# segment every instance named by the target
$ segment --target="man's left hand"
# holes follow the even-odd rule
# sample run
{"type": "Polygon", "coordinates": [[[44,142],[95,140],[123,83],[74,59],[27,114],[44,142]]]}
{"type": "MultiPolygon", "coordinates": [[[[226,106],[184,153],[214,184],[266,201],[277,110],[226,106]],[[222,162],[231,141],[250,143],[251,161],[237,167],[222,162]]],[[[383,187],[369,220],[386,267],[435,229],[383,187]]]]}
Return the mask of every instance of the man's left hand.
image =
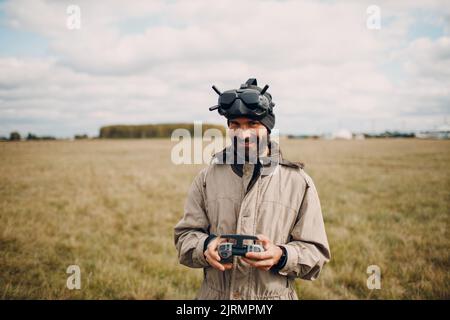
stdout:
{"type": "Polygon", "coordinates": [[[259,269],[268,271],[272,266],[277,264],[283,253],[283,252],[279,246],[275,245],[271,242],[269,238],[264,235],[260,234],[261,235],[256,235],[261,242],[265,250],[264,252],[250,252],[246,253],[245,257],[242,257],[243,260],[250,265],[259,269]]]}

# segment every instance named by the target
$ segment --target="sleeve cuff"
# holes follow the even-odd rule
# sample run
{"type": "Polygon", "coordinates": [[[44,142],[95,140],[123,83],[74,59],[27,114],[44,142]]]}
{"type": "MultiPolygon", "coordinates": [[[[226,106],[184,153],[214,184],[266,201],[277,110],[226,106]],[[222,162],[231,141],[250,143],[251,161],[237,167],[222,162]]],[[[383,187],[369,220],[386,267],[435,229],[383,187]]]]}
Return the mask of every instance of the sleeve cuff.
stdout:
{"type": "Polygon", "coordinates": [[[298,263],[299,257],[298,252],[295,246],[287,245],[280,245],[280,247],[284,248],[285,251],[286,249],[286,260],[284,266],[278,270],[279,273],[286,276],[290,272],[294,270],[298,267],[298,263]]]}
{"type": "Polygon", "coordinates": [[[282,269],[285,265],[287,261],[287,251],[285,247],[281,246],[279,246],[283,253],[279,260],[277,264],[271,267],[273,268],[269,269],[274,272],[277,272],[282,269]]]}
{"type": "Polygon", "coordinates": [[[206,260],[205,256],[204,255],[204,251],[203,249],[205,241],[208,237],[207,233],[206,235],[205,233],[199,240],[197,245],[193,252],[192,257],[194,264],[205,267],[206,266],[210,265],[209,264],[206,260]]]}

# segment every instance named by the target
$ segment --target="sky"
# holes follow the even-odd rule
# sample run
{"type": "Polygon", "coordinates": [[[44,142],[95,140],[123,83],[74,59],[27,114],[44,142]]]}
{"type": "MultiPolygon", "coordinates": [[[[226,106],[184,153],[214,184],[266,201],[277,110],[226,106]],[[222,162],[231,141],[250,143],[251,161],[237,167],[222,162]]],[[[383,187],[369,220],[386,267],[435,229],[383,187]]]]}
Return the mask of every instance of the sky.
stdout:
{"type": "Polygon", "coordinates": [[[450,2],[445,0],[372,1],[242,1],[148,1],[75,1],[14,0],[0,2],[0,136],[8,136],[11,131],[67,137],[79,134],[98,135],[100,126],[115,124],[137,124],[200,121],[226,125],[225,118],[207,109],[217,103],[217,94],[210,88],[214,84],[221,90],[236,89],[249,78],[257,78],[259,86],[269,84],[275,107],[276,125],[281,134],[322,134],[345,128],[355,132],[381,132],[385,130],[417,131],[434,129],[450,120],[450,2]],[[69,8],[72,4],[78,7],[80,20],[69,8]],[[80,28],[73,28],[73,21],[79,21],[80,28]]]}

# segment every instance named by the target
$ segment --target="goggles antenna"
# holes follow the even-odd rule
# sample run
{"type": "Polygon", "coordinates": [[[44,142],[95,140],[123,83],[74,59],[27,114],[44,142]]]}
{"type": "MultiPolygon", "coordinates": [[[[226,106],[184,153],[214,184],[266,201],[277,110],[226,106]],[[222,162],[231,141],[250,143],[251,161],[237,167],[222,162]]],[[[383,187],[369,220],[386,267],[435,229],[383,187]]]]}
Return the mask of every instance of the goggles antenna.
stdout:
{"type": "Polygon", "coordinates": [[[266,84],[262,90],[261,90],[260,94],[263,95],[264,95],[264,94],[267,90],[269,87],[270,86],[266,84]]]}
{"type": "Polygon", "coordinates": [[[216,85],[213,85],[212,88],[219,96],[222,94],[219,89],[216,89],[218,88],[214,86],[216,85]]]}

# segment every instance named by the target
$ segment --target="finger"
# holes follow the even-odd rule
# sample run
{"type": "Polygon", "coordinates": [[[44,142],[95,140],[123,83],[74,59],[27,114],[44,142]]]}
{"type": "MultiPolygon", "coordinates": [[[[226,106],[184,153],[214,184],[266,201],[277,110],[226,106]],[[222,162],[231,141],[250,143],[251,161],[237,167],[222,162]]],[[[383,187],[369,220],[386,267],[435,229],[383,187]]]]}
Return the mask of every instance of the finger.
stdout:
{"type": "Polygon", "coordinates": [[[258,261],[250,260],[246,258],[242,258],[243,260],[251,266],[257,268],[261,270],[267,271],[270,270],[273,265],[274,264],[270,263],[267,259],[267,264],[265,265],[259,265],[260,262],[258,261]]]}
{"type": "Polygon", "coordinates": [[[257,267],[273,265],[273,259],[259,260],[254,260],[243,257],[242,256],[242,260],[243,260],[249,264],[255,267],[257,267]]]}
{"type": "Polygon", "coordinates": [[[258,234],[257,237],[262,243],[263,247],[267,250],[271,242],[269,238],[266,236],[262,234],[258,234]]]}
{"type": "Polygon", "coordinates": [[[269,271],[271,268],[271,266],[266,266],[268,267],[258,267],[258,269],[266,271],[269,271]]]}
{"type": "Polygon", "coordinates": [[[232,269],[233,265],[232,263],[225,263],[227,264],[223,264],[224,268],[227,270],[228,270],[232,269]]]}
{"type": "Polygon", "coordinates": [[[255,266],[258,268],[263,267],[261,268],[268,267],[272,267],[274,263],[273,264],[273,259],[269,259],[265,260],[261,260],[255,263],[255,266]]]}
{"type": "Polygon", "coordinates": [[[218,261],[222,260],[221,259],[220,254],[219,256],[218,251],[212,248],[208,248],[208,254],[213,258],[218,261]]]}
{"type": "Polygon", "coordinates": [[[210,253],[211,252],[207,252],[206,256],[205,254],[206,260],[208,260],[208,262],[212,261],[217,262],[221,261],[215,258],[217,257],[212,256],[210,253]]]}
{"type": "Polygon", "coordinates": [[[219,244],[221,239],[220,237],[217,237],[213,239],[208,245],[208,249],[211,248],[214,250],[216,250],[219,244]]]}
{"type": "Polygon", "coordinates": [[[273,264],[273,260],[271,259],[267,259],[265,260],[260,260],[256,261],[248,260],[252,266],[259,268],[262,267],[271,267],[273,264]]]}
{"type": "Polygon", "coordinates": [[[208,249],[207,255],[211,257],[209,258],[215,259],[213,260],[219,261],[223,259],[220,256],[218,251],[216,250],[208,249]]]}
{"type": "Polygon", "coordinates": [[[252,259],[257,260],[261,260],[273,258],[273,251],[272,253],[269,249],[268,251],[260,252],[250,252],[246,253],[246,257],[252,259]]]}
{"type": "Polygon", "coordinates": [[[213,259],[209,256],[206,257],[206,258],[209,264],[213,267],[221,271],[224,271],[225,269],[225,268],[222,264],[217,261],[213,259]]]}

